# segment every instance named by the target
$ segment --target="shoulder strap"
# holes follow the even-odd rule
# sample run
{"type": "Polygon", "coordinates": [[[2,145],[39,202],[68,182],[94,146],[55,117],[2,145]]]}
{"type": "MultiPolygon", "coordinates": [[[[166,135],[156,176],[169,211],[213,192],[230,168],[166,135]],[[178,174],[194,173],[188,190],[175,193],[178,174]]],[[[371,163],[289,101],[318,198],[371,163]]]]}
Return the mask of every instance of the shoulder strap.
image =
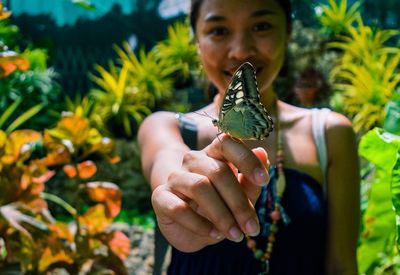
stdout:
{"type": "MultiPolygon", "coordinates": [[[[317,150],[319,161],[321,166],[322,174],[326,180],[326,176],[328,163],[327,151],[325,137],[325,126],[327,117],[331,110],[326,108],[321,109],[313,108],[312,111],[312,127],[313,135],[317,150]]],[[[323,184],[325,195],[326,193],[326,181],[325,179],[323,184]]]]}
{"type": "Polygon", "coordinates": [[[198,148],[197,143],[197,132],[198,132],[196,123],[186,117],[181,113],[177,113],[176,116],[179,122],[180,129],[181,135],[185,143],[189,148],[193,150],[198,148]]]}

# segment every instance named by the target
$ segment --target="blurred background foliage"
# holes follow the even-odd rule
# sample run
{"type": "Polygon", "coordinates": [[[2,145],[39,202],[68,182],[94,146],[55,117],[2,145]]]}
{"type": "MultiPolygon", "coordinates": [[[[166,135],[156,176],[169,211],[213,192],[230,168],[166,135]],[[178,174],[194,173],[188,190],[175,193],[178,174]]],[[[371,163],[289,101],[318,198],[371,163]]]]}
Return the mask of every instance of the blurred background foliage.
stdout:
{"type": "MultiPolygon", "coordinates": [[[[17,243],[11,250],[0,243],[0,257],[3,263],[25,260],[23,269],[36,270],[52,269],[61,260],[68,262],[70,270],[75,271],[88,267],[79,258],[92,263],[91,268],[97,269],[98,259],[95,252],[103,246],[114,258],[103,269],[114,269],[127,255],[126,239],[118,233],[106,235],[107,227],[114,219],[147,223],[151,220],[150,191],[141,171],[139,151],[135,138],[138,126],[147,115],[158,110],[186,112],[197,108],[210,100],[211,96],[201,70],[186,18],[188,0],[139,0],[135,1],[77,0],[52,1],[2,0],[8,9],[0,7],[0,154],[0,184],[14,186],[20,192],[6,191],[0,198],[0,236],[3,241],[17,243]],[[92,244],[74,243],[68,238],[64,244],[85,246],[85,255],[66,253],[64,246],[58,243],[58,254],[48,262],[35,254],[23,255],[14,252],[22,247],[34,248],[29,236],[67,237],[60,232],[64,225],[53,226],[55,221],[42,213],[49,211],[58,219],[96,227],[96,234],[78,230],[77,236],[92,244]],[[39,211],[27,212],[23,208],[33,201],[41,201],[39,211]],[[111,205],[103,195],[112,193],[122,205],[111,205]],[[112,241],[120,240],[125,251],[116,251],[112,241]],[[92,226],[89,221],[92,214],[102,216],[92,226]],[[17,222],[20,218],[28,220],[27,230],[17,222]],[[50,227],[54,235],[42,234],[50,227]],[[90,192],[82,197],[82,188],[90,192]]],[[[359,152],[362,165],[362,200],[361,204],[362,216],[358,255],[360,274],[397,274],[400,269],[400,223],[400,76],[399,1],[304,0],[294,2],[294,25],[285,65],[275,86],[279,97],[288,102],[305,107],[329,107],[351,118],[360,143],[359,152]]],[[[44,253],[53,239],[46,239],[37,250],[44,253]]]]}

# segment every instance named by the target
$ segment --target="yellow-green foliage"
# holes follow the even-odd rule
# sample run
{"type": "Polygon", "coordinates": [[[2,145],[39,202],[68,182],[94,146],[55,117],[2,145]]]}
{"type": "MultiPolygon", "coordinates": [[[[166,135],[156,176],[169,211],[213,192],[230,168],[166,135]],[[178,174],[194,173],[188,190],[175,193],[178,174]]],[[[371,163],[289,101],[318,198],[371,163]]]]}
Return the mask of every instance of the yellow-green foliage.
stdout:
{"type": "Polygon", "coordinates": [[[338,3],[336,3],[336,0],[329,0],[329,5],[322,5],[322,13],[318,18],[325,30],[334,34],[342,33],[352,26],[354,21],[358,20],[361,16],[358,10],[362,2],[356,1],[348,10],[347,5],[347,0],[342,0],[338,3]]]}
{"type": "Polygon", "coordinates": [[[127,42],[123,43],[122,47],[114,46],[119,58],[117,65],[111,62],[108,69],[101,66],[96,66],[96,70],[99,76],[91,75],[91,79],[100,87],[91,91],[95,104],[90,120],[95,122],[98,128],[106,129],[106,123],[111,119],[123,128],[124,133],[130,138],[134,133],[131,123],[132,119],[138,124],[150,113],[157,103],[166,102],[172,98],[174,90],[174,83],[183,79],[188,79],[198,66],[196,47],[192,42],[189,33],[189,25],[178,22],[168,28],[168,36],[166,40],[160,42],[147,53],[142,48],[137,54],[132,50],[127,42]]]}
{"type": "Polygon", "coordinates": [[[353,120],[355,130],[358,132],[370,129],[377,125],[381,125],[384,118],[384,108],[393,96],[396,88],[400,82],[400,76],[398,73],[398,67],[400,63],[400,49],[385,46],[385,43],[391,38],[399,34],[399,32],[394,30],[374,30],[370,27],[363,24],[361,20],[358,20],[358,26],[349,28],[349,36],[339,36],[339,41],[331,43],[330,46],[343,50],[343,55],[340,62],[332,72],[331,76],[333,79],[335,90],[341,92],[343,97],[342,102],[345,111],[353,120]]]}
{"type": "Polygon", "coordinates": [[[348,10],[347,4],[347,0],[342,0],[338,3],[336,3],[336,0],[329,0],[329,5],[322,5],[322,13],[319,17],[319,20],[326,30],[335,34],[337,34],[345,32],[352,26],[354,22],[360,18],[360,14],[358,10],[361,4],[361,2],[356,1],[348,10]]]}
{"type": "Polygon", "coordinates": [[[171,78],[172,74],[175,70],[175,68],[170,66],[168,60],[162,59],[158,59],[155,53],[152,51],[146,54],[144,50],[140,50],[138,56],[134,53],[127,43],[123,43],[123,49],[115,47],[122,64],[122,68],[126,68],[132,85],[137,87],[141,93],[146,93],[153,96],[154,100],[158,100],[162,98],[166,98],[170,97],[172,90],[173,79],[171,78]]]}
{"type": "Polygon", "coordinates": [[[138,87],[133,84],[132,83],[129,77],[129,67],[125,64],[118,70],[114,65],[110,65],[110,70],[108,71],[100,66],[96,66],[96,69],[100,75],[100,77],[92,75],[91,79],[101,88],[92,90],[91,94],[94,98],[96,102],[91,118],[99,128],[106,129],[105,123],[112,118],[123,127],[124,131],[128,137],[132,136],[133,132],[131,124],[131,119],[135,120],[139,124],[146,115],[150,113],[147,100],[148,94],[138,92],[138,87]]]}
{"type": "Polygon", "coordinates": [[[168,39],[159,43],[154,47],[152,51],[154,51],[159,59],[163,59],[168,62],[170,67],[175,67],[178,72],[179,70],[184,78],[188,78],[192,70],[197,70],[199,62],[196,45],[192,41],[192,36],[190,33],[190,29],[187,23],[178,22],[168,27],[168,39]]]}

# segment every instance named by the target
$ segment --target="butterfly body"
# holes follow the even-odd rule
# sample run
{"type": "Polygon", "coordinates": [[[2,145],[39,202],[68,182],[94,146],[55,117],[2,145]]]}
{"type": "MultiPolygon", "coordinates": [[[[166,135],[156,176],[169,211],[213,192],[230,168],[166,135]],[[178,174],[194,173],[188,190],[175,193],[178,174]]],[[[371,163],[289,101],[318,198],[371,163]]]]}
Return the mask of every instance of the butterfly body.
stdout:
{"type": "Polygon", "coordinates": [[[272,119],[260,101],[255,74],[254,66],[247,62],[240,66],[233,76],[224,97],[218,119],[213,119],[213,124],[221,131],[229,134],[234,137],[241,139],[254,139],[261,140],[267,137],[273,129],[273,123],[272,119]]]}

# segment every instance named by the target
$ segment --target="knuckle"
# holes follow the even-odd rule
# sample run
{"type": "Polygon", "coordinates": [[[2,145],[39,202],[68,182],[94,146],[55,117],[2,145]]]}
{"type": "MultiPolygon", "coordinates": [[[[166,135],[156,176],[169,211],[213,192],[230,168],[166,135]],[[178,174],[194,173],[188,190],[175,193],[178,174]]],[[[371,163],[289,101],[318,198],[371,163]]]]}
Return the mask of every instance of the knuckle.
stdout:
{"type": "Polygon", "coordinates": [[[225,164],[221,162],[215,162],[210,168],[210,173],[211,177],[215,179],[217,178],[221,178],[227,173],[228,169],[228,165],[225,164]]]}
{"type": "Polygon", "coordinates": [[[219,218],[215,224],[215,225],[220,231],[225,233],[226,235],[232,227],[236,225],[236,223],[234,219],[232,218],[223,217],[219,217],[219,218]]]}
{"type": "Polygon", "coordinates": [[[252,212],[248,204],[238,203],[231,206],[232,212],[235,213],[236,217],[241,220],[247,217],[248,217],[252,216],[252,212]]]}
{"type": "Polygon", "coordinates": [[[176,171],[172,171],[168,176],[167,180],[168,184],[169,182],[170,184],[175,182],[179,180],[179,179],[182,175],[182,172],[176,171]]]}
{"type": "Polygon", "coordinates": [[[184,213],[188,210],[189,206],[183,201],[178,201],[180,202],[175,202],[165,206],[165,211],[168,212],[171,217],[176,218],[180,217],[184,213]]]}
{"type": "Polygon", "coordinates": [[[203,193],[209,188],[211,184],[210,180],[206,176],[198,175],[191,186],[191,189],[193,193],[203,193]]]}
{"type": "Polygon", "coordinates": [[[158,199],[160,191],[158,190],[160,190],[160,186],[158,186],[158,187],[154,189],[151,195],[151,202],[154,210],[157,211],[159,203],[158,204],[158,199]]]}
{"type": "Polygon", "coordinates": [[[191,150],[187,152],[186,152],[183,157],[183,161],[184,163],[193,161],[194,160],[198,158],[198,154],[200,154],[196,151],[191,150]]]}
{"type": "Polygon", "coordinates": [[[247,151],[241,150],[240,151],[236,153],[236,155],[238,163],[247,163],[252,162],[253,158],[251,158],[252,155],[247,151]]]}

